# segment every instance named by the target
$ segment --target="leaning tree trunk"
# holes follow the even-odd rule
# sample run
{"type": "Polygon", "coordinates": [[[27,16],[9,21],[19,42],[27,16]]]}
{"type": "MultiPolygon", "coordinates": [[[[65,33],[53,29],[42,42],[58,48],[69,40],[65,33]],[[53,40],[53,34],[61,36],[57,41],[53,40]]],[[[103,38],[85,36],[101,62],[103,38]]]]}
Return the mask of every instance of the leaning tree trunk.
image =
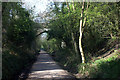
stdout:
{"type": "Polygon", "coordinates": [[[76,53],[77,55],[78,53],[77,44],[75,40],[75,38],[73,32],[71,32],[72,40],[73,46],[74,44],[74,49],[76,53]]]}
{"type": "MultiPolygon", "coordinates": [[[[71,31],[72,43],[74,45],[74,49],[77,55],[78,52],[77,45],[77,44],[75,40],[74,34],[72,30],[71,31]]],[[[68,10],[69,14],[70,12],[70,8],[68,3],[67,0],[66,1],[67,6],[68,10]]],[[[72,4],[73,10],[74,11],[75,11],[74,4],[74,0],[73,2],[73,6],[72,4]]]]}
{"type": "Polygon", "coordinates": [[[82,63],[85,63],[85,59],[82,46],[82,34],[83,30],[82,32],[83,23],[83,19],[84,7],[84,0],[83,0],[82,11],[81,11],[80,24],[79,33],[80,31],[79,40],[79,48],[81,55],[82,59],[82,63]]]}
{"type": "MultiPolygon", "coordinates": [[[[76,53],[76,56],[78,54],[78,50],[76,40],[75,42],[75,37],[73,32],[71,32],[73,44],[74,45],[74,49],[76,53]]],[[[74,2],[74,0],[72,0],[72,5],[73,11],[75,11],[74,2]]]]}

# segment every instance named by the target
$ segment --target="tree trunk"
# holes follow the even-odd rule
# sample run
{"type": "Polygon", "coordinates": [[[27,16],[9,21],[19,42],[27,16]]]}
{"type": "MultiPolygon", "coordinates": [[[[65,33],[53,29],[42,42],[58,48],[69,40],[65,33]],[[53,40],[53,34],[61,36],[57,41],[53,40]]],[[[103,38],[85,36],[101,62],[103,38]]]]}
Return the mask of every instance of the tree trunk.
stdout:
{"type": "Polygon", "coordinates": [[[75,42],[75,38],[73,32],[71,32],[72,40],[73,46],[74,44],[74,49],[76,53],[77,54],[78,54],[77,45],[76,40],[75,42]]]}
{"type": "Polygon", "coordinates": [[[73,9],[74,11],[75,9],[74,4],[74,0],[72,0],[73,5],[72,3],[73,9]]]}
{"type": "Polygon", "coordinates": [[[83,23],[83,19],[84,7],[84,0],[83,1],[82,9],[81,13],[80,26],[79,30],[80,34],[79,39],[79,48],[81,55],[82,59],[82,63],[85,63],[85,59],[82,47],[82,34],[83,30],[82,32],[83,23]]]}
{"type": "Polygon", "coordinates": [[[111,40],[113,37],[112,32],[111,34],[110,32],[111,40]]]}
{"type": "MultiPolygon", "coordinates": [[[[75,40],[75,38],[73,32],[71,33],[73,42],[75,52],[76,52],[77,55],[78,53],[77,44],[75,40]]],[[[74,0],[72,0],[73,5],[72,3],[73,11],[75,11],[74,2],[74,0]]]]}
{"type": "MultiPolygon", "coordinates": [[[[78,52],[77,47],[77,43],[76,43],[74,35],[72,29],[71,31],[72,43],[74,45],[74,49],[77,54],[78,52]]],[[[70,8],[68,3],[67,0],[66,0],[67,8],[68,8],[68,12],[70,12],[70,8]]],[[[72,5],[73,9],[74,10],[75,10],[74,5],[74,0],[73,2],[73,7],[72,5]]]]}
{"type": "Polygon", "coordinates": [[[68,12],[70,12],[70,8],[68,3],[67,0],[66,0],[67,8],[68,8],[68,12]]]}

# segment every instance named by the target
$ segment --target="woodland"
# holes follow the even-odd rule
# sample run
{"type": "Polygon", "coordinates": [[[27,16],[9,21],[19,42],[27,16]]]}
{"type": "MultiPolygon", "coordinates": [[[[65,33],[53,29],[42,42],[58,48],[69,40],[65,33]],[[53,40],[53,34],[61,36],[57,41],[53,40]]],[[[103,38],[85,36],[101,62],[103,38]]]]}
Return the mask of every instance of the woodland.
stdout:
{"type": "Polygon", "coordinates": [[[32,12],[34,8],[28,10],[22,7],[23,2],[3,2],[1,3],[2,7],[2,80],[18,80],[20,74],[35,62],[39,53],[40,49],[47,51],[58,64],[64,69],[75,75],[77,79],[82,78],[116,78],[120,79],[120,26],[119,15],[120,2],[86,2],[82,1],[84,2],[56,2],[50,3],[45,14],[44,18],[40,18],[42,19],[46,19],[42,22],[44,23],[39,23],[35,21],[34,22],[34,17],[32,12]],[[45,36],[44,38],[40,36],[45,36]]]}

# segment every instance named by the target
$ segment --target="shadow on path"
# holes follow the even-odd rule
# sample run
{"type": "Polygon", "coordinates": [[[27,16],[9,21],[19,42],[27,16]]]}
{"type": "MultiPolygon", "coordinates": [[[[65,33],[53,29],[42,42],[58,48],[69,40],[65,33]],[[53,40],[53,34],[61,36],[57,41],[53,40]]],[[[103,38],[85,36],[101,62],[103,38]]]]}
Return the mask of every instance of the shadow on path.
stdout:
{"type": "Polygon", "coordinates": [[[76,80],[74,76],[69,73],[65,70],[61,69],[61,67],[57,65],[55,61],[51,58],[49,54],[48,55],[45,51],[41,51],[39,56],[38,57],[37,61],[34,63],[31,69],[31,71],[27,79],[25,80],[76,80]]]}

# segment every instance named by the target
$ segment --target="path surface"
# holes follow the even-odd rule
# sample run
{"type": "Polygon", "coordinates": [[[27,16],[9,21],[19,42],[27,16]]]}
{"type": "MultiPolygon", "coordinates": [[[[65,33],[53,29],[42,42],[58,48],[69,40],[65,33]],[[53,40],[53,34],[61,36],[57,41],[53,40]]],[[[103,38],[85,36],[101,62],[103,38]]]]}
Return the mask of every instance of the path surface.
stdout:
{"type": "Polygon", "coordinates": [[[57,65],[55,61],[51,58],[49,54],[48,55],[45,51],[41,51],[39,56],[38,57],[37,61],[33,64],[31,71],[31,73],[29,75],[27,80],[75,80],[75,78],[69,73],[65,70],[61,69],[61,67],[57,65]]]}

